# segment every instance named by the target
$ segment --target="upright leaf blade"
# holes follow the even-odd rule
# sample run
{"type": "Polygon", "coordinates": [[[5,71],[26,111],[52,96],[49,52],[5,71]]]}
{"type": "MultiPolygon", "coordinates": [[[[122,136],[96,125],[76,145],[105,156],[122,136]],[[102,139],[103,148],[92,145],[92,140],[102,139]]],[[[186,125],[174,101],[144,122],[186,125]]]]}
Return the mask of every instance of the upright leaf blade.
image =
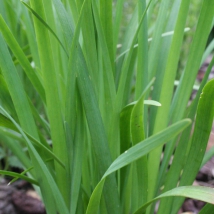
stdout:
{"type": "MultiPolygon", "coordinates": [[[[203,159],[207,145],[210,133],[212,128],[214,113],[214,79],[213,79],[206,84],[201,94],[197,110],[196,121],[195,120],[194,132],[192,138],[191,146],[189,150],[188,156],[186,162],[187,163],[184,168],[182,176],[179,184],[180,186],[192,184],[199,169],[200,169],[201,163],[203,159]]],[[[178,200],[173,204],[176,206],[173,206],[174,210],[178,209],[182,201],[178,200]]]]}
{"type": "MultiPolygon", "coordinates": [[[[46,96],[47,108],[47,112],[50,123],[51,134],[53,143],[53,151],[67,167],[68,167],[68,160],[66,148],[65,135],[63,120],[63,115],[61,102],[59,92],[59,80],[57,74],[54,58],[54,48],[52,43],[51,45],[51,39],[49,31],[45,25],[39,20],[34,16],[34,22],[38,44],[39,56],[40,56],[41,68],[43,79],[46,96]]],[[[61,167],[56,161],[55,163],[56,173],[56,177],[57,183],[67,205],[69,208],[69,194],[68,181],[61,179],[61,177],[67,177],[66,170],[61,167]]],[[[43,4],[43,0],[31,0],[31,5],[34,11],[40,15],[45,22],[46,20],[45,8],[43,4]]]]}
{"type": "Polygon", "coordinates": [[[16,110],[21,126],[29,133],[37,139],[38,139],[38,135],[37,130],[31,111],[26,95],[21,82],[20,78],[14,65],[9,52],[3,38],[1,34],[0,35],[0,66],[2,70],[3,75],[6,82],[16,110]],[[25,109],[25,111],[22,110],[25,109]]]}
{"type": "Polygon", "coordinates": [[[158,146],[162,145],[166,142],[167,142],[173,137],[188,126],[191,122],[188,118],[177,123],[172,125],[163,131],[139,143],[122,154],[113,162],[105,173],[101,180],[96,187],[93,192],[88,205],[87,210],[87,214],[97,213],[99,206],[102,190],[106,177],[112,173],[125,166],[137,160],[150,152],[155,148],[158,146]]]}

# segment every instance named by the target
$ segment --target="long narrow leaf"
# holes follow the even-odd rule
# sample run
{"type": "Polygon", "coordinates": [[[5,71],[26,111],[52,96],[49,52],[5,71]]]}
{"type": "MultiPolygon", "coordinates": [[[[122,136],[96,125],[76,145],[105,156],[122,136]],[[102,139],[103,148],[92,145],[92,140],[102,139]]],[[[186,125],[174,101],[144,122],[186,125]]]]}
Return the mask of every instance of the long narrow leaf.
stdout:
{"type": "Polygon", "coordinates": [[[5,40],[15,56],[25,71],[28,77],[31,81],[34,86],[40,95],[44,102],[45,102],[45,94],[44,89],[38,77],[30,64],[30,63],[23,52],[21,48],[15,39],[2,17],[1,15],[0,18],[0,29],[5,40]]]}
{"type": "Polygon", "coordinates": [[[13,119],[0,105],[0,110],[7,116],[16,127],[23,137],[27,143],[32,160],[32,162],[34,169],[40,173],[36,173],[37,180],[39,181],[38,184],[40,185],[42,192],[44,195],[44,201],[48,212],[51,213],[56,214],[55,205],[53,205],[53,200],[54,200],[57,206],[57,210],[62,212],[66,214],[70,214],[69,213],[62,196],[58,188],[54,179],[53,178],[44,162],[38,153],[32,145],[28,138],[22,130],[22,129],[13,119]],[[50,191],[51,189],[52,193],[50,195],[50,191]]]}
{"type": "Polygon", "coordinates": [[[99,207],[100,198],[105,180],[107,176],[121,168],[137,160],[151,151],[158,146],[162,145],[170,139],[175,136],[181,131],[187,127],[190,123],[190,120],[186,119],[186,120],[181,121],[169,127],[163,131],[145,140],[126,151],[117,158],[111,165],[105,173],[102,179],[96,187],[90,199],[89,204],[87,210],[87,214],[97,213],[97,211],[99,207]]]}
{"type": "MultiPolygon", "coordinates": [[[[214,113],[214,101],[213,97],[214,93],[214,79],[213,79],[206,84],[203,90],[199,101],[194,129],[191,146],[188,155],[186,162],[187,163],[184,168],[182,176],[180,182],[180,186],[192,184],[197,173],[200,168],[201,163],[203,159],[207,145],[210,133],[212,128],[214,113]]],[[[182,202],[178,200],[175,202],[177,206],[174,206],[175,211],[181,203],[182,202]]]]}
{"type": "Polygon", "coordinates": [[[38,182],[37,181],[26,176],[18,173],[6,171],[4,170],[0,170],[0,174],[5,175],[7,175],[13,177],[22,179],[32,184],[37,185],[38,185],[38,182]]]}
{"type": "Polygon", "coordinates": [[[213,204],[214,204],[214,191],[212,188],[200,186],[185,186],[181,187],[178,187],[167,192],[157,197],[151,201],[146,204],[133,214],[144,214],[147,207],[152,203],[164,197],[179,196],[191,198],[198,200],[199,200],[213,204]]]}

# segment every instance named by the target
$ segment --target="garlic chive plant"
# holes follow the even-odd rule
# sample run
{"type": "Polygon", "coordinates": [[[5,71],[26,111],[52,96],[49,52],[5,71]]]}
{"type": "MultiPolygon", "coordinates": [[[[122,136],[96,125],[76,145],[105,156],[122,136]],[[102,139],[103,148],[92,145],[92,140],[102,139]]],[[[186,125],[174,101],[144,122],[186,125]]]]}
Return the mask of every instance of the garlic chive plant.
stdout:
{"type": "Polygon", "coordinates": [[[207,82],[214,60],[210,64],[201,83],[194,100],[189,101],[198,71],[203,62],[205,55],[213,51],[213,43],[207,46],[208,37],[214,23],[213,18],[214,5],[212,0],[201,0],[195,30],[186,26],[191,0],[138,0],[135,9],[123,36],[119,36],[125,0],[112,1],[108,0],[27,0],[20,1],[0,0],[0,139],[20,161],[24,171],[20,174],[0,170],[1,174],[13,176],[15,180],[19,178],[30,181],[41,196],[48,214],[92,214],[96,213],[123,214],[136,213],[157,214],[176,214],[181,206],[185,197],[190,197],[207,202],[201,213],[212,213],[214,190],[207,187],[197,187],[192,184],[199,169],[212,154],[205,152],[212,125],[214,112],[214,80],[207,82]],[[194,35],[189,46],[189,53],[181,77],[177,79],[177,75],[184,35],[190,31],[194,35]],[[155,210],[155,204],[159,200],[159,205],[155,210]],[[153,18],[154,12],[158,17],[153,18]],[[172,156],[173,160],[169,167],[172,156]]]}

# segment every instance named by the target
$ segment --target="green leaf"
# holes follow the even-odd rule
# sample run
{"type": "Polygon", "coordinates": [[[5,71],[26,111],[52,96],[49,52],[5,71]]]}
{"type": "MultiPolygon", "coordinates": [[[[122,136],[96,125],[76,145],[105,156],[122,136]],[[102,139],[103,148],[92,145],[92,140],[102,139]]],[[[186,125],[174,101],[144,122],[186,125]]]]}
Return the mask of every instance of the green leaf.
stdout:
{"type": "Polygon", "coordinates": [[[45,102],[45,92],[40,80],[32,67],[29,61],[22,50],[18,43],[14,37],[12,33],[5,22],[1,15],[0,16],[0,30],[5,40],[13,53],[23,68],[26,74],[40,95],[43,101],[45,102]]]}
{"type": "Polygon", "coordinates": [[[168,141],[175,136],[189,125],[191,122],[188,118],[177,123],[172,125],[161,132],[148,138],[134,146],[129,149],[122,154],[113,162],[105,173],[101,180],[96,187],[93,192],[88,205],[87,210],[87,214],[97,213],[99,206],[100,198],[105,180],[107,176],[121,168],[137,160],[150,152],[158,146],[162,145],[168,141]]]}
{"type": "MultiPolygon", "coordinates": [[[[55,48],[52,38],[52,34],[49,32],[49,28],[34,15],[33,17],[36,34],[39,54],[40,58],[41,66],[41,70],[46,96],[46,107],[48,117],[50,124],[52,141],[53,145],[53,152],[61,161],[65,166],[65,170],[58,162],[55,161],[56,179],[57,184],[61,192],[68,207],[69,207],[69,181],[61,179],[63,177],[67,177],[68,170],[66,169],[69,165],[66,145],[65,138],[66,140],[65,134],[63,116],[64,118],[63,106],[61,98],[59,83],[59,71],[56,65],[57,61],[54,60],[55,48]]],[[[31,0],[30,2],[33,10],[46,22],[48,20],[46,15],[45,6],[42,0],[36,0],[38,1],[31,0]]]]}
{"type": "Polygon", "coordinates": [[[9,51],[3,39],[1,33],[0,36],[0,66],[2,70],[3,75],[7,85],[17,114],[21,125],[25,130],[33,136],[38,139],[38,135],[36,126],[31,111],[24,89],[19,76],[11,58],[9,51]],[[25,111],[22,110],[24,109],[25,111]]]}
{"type": "MultiPolygon", "coordinates": [[[[63,163],[61,161],[50,149],[51,148],[48,148],[41,143],[29,134],[23,130],[23,131],[28,137],[32,142],[33,143],[41,149],[41,151],[43,151],[47,153],[45,154],[49,156],[46,156],[46,158],[50,158],[50,157],[56,160],[63,168],[65,167],[63,163]]],[[[0,113],[0,126],[11,129],[12,130],[18,132],[17,128],[15,126],[7,117],[0,113]]]]}
{"type": "MultiPolygon", "coordinates": [[[[75,34],[72,43],[71,52],[70,50],[71,64],[72,70],[76,75],[78,88],[84,108],[87,121],[92,141],[93,147],[96,157],[96,162],[98,163],[99,175],[100,179],[104,173],[111,163],[111,157],[110,152],[108,146],[108,142],[106,132],[103,123],[98,105],[97,99],[93,85],[91,80],[89,76],[87,65],[81,48],[78,42],[79,32],[81,20],[81,15],[80,19],[76,28],[75,34]]],[[[119,198],[117,188],[116,180],[114,174],[107,179],[106,185],[104,189],[104,194],[106,202],[107,208],[109,208],[111,213],[118,213],[120,208],[119,207],[119,198]]],[[[83,5],[81,13],[82,14],[84,10],[84,5],[83,5]]]]}
{"type": "Polygon", "coordinates": [[[170,111],[170,117],[173,121],[180,120],[183,116],[185,110],[195,81],[195,78],[198,72],[205,47],[206,47],[206,43],[211,29],[213,18],[214,4],[212,4],[212,0],[207,0],[209,1],[204,0],[201,9],[199,19],[197,24],[196,31],[191,44],[189,55],[186,66],[181,78],[180,83],[176,91],[170,111]]]}
{"type": "Polygon", "coordinates": [[[47,23],[36,11],[23,1],[21,1],[28,9],[43,25],[47,28],[59,43],[62,48],[65,52],[68,58],[68,54],[66,50],[66,49],[62,43],[59,38],[49,25],[47,23]]]}
{"type": "MultiPolygon", "coordinates": [[[[206,84],[201,94],[197,110],[195,125],[190,148],[188,154],[185,166],[184,167],[182,176],[179,185],[181,186],[188,185],[192,184],[198,171],[199,171],[206,149],[210,133],[212,128],[214,113],[214,79],[213,79],[206,84]]],[[[180,206],[181,202],[181,201],[177,200],[175,205],[174,206],[175,211],[180,206]]]]}
{"type": "MultiPolygon", "coordinates": [[[[113,43],[114,45],[113,38],[113,30],[112,9],[112,5],[113,1],[111,0],[102,0],[104,1],[100,1],[100,17],[101,23],[105,37],[106,42],[108,49],[110,59],[111,63],[112,67],[113,66],[114,58],[114,50],[113,43]]],[[[95,2],[97,1],[92,1],[95,2]]]]}
{"type": "MultiPolygon", "coordinates": [[[[29,168],[21,172],[20,175],[24,175],[25,174],[34,168],[32,167],[29,168]]],[[[16,177],[10,181],[8,185],[12,184],[14,182],[20,178],[18,177],[16,177]]],[[[15,157],[14,160],[11,161],[14,161],[17,159],[15,157]]],[[[12,157],[14,157],[13,155],[12,157]]],[[[11,166],[13,166],[12,164],[11,166]]],[[[22,168],[22,167],[21,166],[21,168],[22,168]]],[[[38,185],[38,184],[37,183],[37,185],[38,185]]]]}
{"type": "MultiPolygon", "coordinates": [[[[162,76],[163,80],[159,81],[158,80],[162,78],[157,78],[158,84],[157,82],[155,94],[153,99],[159,100],[163,107],[157,109],[156,115],[153,110],[151,114],[150,123],[155,122],[153,128],[152,132],[153,134],[163,129],[168,126],[169,120],[169,113],[172,98],[174,90],[174,81],[176,76],[178,61],[179,63],[179,55],[182,43],[184,32],[185,25],[189,7],[190,1],[186,0],[187,1],[181,1],[179,9],[178,17],[175,19],[176,23],[175,28],[175,32],[173,35],[172,41],[169,45],[169,53],[166,59],[166,63],[163,75],[162,76]]],[[[160,159],[162,151],[162,146],[153,151],[149,156],[148,162],[149,164],[149,198],[150,200],[155,196],[156,192],[159,188],[156,184],[158,181],[158,174],[160,163],[160,159]]],[[[175,145],[171,144],[167,146],[174,148],[175,145]]],[[[163,1],[162,4],[167,4],[166,1],[163,1]]],[[[156,44],[158,46],[157,41],[154,41],[156,44]]],[[[153,66],[152,60],[150,65],[153,66]]],[[[162,25],[165,23],[159,23],[162,25]]],[[[161,12],[165,13],[164,10],[161,12]]],[[[161,21],[164,22],[164,20],[161,21]]],[[[157,57],[157,55],[154,56],[157,57]]]]}
{"type": "Polygon", "coordinates": [[[33,146],[28,138],[22,130],[22,129],[13,119],[0,105],[0,110],[3,112],[6,117],[10,119],[13,124],[14,124],[25,140],[28,146],[28,148],[31,158],[32,164],[35,170],[35,176],[41,189],[42,193],[44,197],[43,199],[46,206],[47,211],[53,213],[57,213],[57,211],[58,210],[65,214],[69,214],[68,210],[66,206],[60,191],[54,179],[50,173],[46,165],[36,150],[33,146]],[[53,201],[55,201],[55,203],[53,206],[53,201]],[[56,209],[56,205],[57,206],[57,210],[56,209]]]}
{"type": "Polygon", "coordinates": [[[178,196],[192,198],[198,200],[199,200],[213,204],[214,204],[214,192],[213,188],[206,187],[200,186],[181,186],[183,187],[178,187],[169,191],[164,193],[150,201],[144,205],[133,214],[144,214],[146,210],[147,207],[152,203],[162,198],[167,197],[178,196]]]}
{"type": "MultiPolygon", "coordinates": [[[[135,99],[138,99],[143,91],[146,87],[149,81],[148,76],[148,30],[147,16],[145,16],[141,27],[139,31],[138,38],[138,48],[137,67],[136,83],[135,92],[135,99]]],[[[138,13],[139,21],[140,23],[140,19],[146,9],[146,1],[143,1],[139,0],[138,3],[138,13]]]]}
{"type": "MultiPolygon", "coordinates": [[[[167,174],[164,174],[167,168],[174,149],[174,146],[171,151],[168,151],[166,146],[166,150],[164,154],[164,158],[161,165],[161,170],[160,168],[159,174],[163,174],[160,176],[161,180],[165,179],[164,186],[164,190],[162,191],[167,191],[177,186],[177,182],[180,178],[181,172],[186,163],[187,153],[189,147],[191,143],[191,139],[188,138],[191,136],[192,131],[192,127],[188,127],[182,134],[179,140],[179,144],[177,145],[176,150],[174,153],[173,161],[167,174]]],[[[187,116],[194,121],[198,103],[200,98],[200,95],[203,89],[203,88],[207,81],[210,72],[214,62],[214,57],[208,68],[202,82],[195,98],[192,102],[188,110],[187,116]]],[[[159,211],[160,213],[167,210],[167,209],[171,210],[170,201],[170,199],[164,199],[165,203],[164,203],[162,199],[159,207],[159,211]]],[[[210,151],[204,159],[205,161],[210,154],[211,156],[212,151],[210,151]]],[[[202,166],[203,162],[201,165],[202,166]]]]}
{"type": "MultiPolygon", "coordinates": [[[[148,193],[147,191],[148,187],[148,170],[147,157],[146,155],[137,160],[133,165],[134,168],[132,174],[136,179],[135,183],[133,180],[132,191],[132,210],[135,210],[141,205],[147,201],[147,197],[148,193]]],[[[133,108],[131,115],[130,125],[132,140],[133,146],[137,144],[145,139],[144,120],[144,101],[145,93],[143,93],[133,108]]]]}
{"type": "Polygon", "coordinates": [[[120,78],[118,87],[116,103],[116,109],[117,107],[120,112],[124,104],[124,92],[126,87],[130,85],[128,84],[126,84],[127,78],[129,75],[133,70],[129,69],[130,64],[131,62],[134,46],[136,42],[138,35],[139,32],[141,28],[141,26],[146,15],[146,13],[152,1],[153,0],[150,0],[139,22],[139,24],[137,30],[136,30],[133,38],[132,41],[131,45],[130,50],[128,53],[128,55],[124,63],[123,64],[120,78]]]}
{"type": "Polygon", "coordinates": [[[0,174],[5,175],[7,175],[13,177],[22,179],[30,183],[35,185],[39,185],[37,181],[26,176],[18,173],[6,171],[4,170],[0,170],[0,174]]]}
{"type": "Polygon", "coordinates": [[[214,209],[214,205],[212,204],[206,204],[201,210],[199,213],[200,214],[208,214],[212,213],[213,209],[214,209]]]}

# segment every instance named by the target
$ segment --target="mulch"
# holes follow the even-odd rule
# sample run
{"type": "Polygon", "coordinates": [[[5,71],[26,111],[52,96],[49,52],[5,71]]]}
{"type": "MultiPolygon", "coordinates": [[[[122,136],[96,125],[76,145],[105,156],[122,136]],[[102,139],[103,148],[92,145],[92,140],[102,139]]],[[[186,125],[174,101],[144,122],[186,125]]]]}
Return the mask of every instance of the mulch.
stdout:
{"type": "Polygon", "coordinates": [[[30,184],[25,181],[21,180],[15,182],[9,185],[7,185],[9,181],[5,180],[7,179],[2,179],[0,186],[0,214],[46,214],[45,208],[37,193],[34,191],[30,184]]]}

